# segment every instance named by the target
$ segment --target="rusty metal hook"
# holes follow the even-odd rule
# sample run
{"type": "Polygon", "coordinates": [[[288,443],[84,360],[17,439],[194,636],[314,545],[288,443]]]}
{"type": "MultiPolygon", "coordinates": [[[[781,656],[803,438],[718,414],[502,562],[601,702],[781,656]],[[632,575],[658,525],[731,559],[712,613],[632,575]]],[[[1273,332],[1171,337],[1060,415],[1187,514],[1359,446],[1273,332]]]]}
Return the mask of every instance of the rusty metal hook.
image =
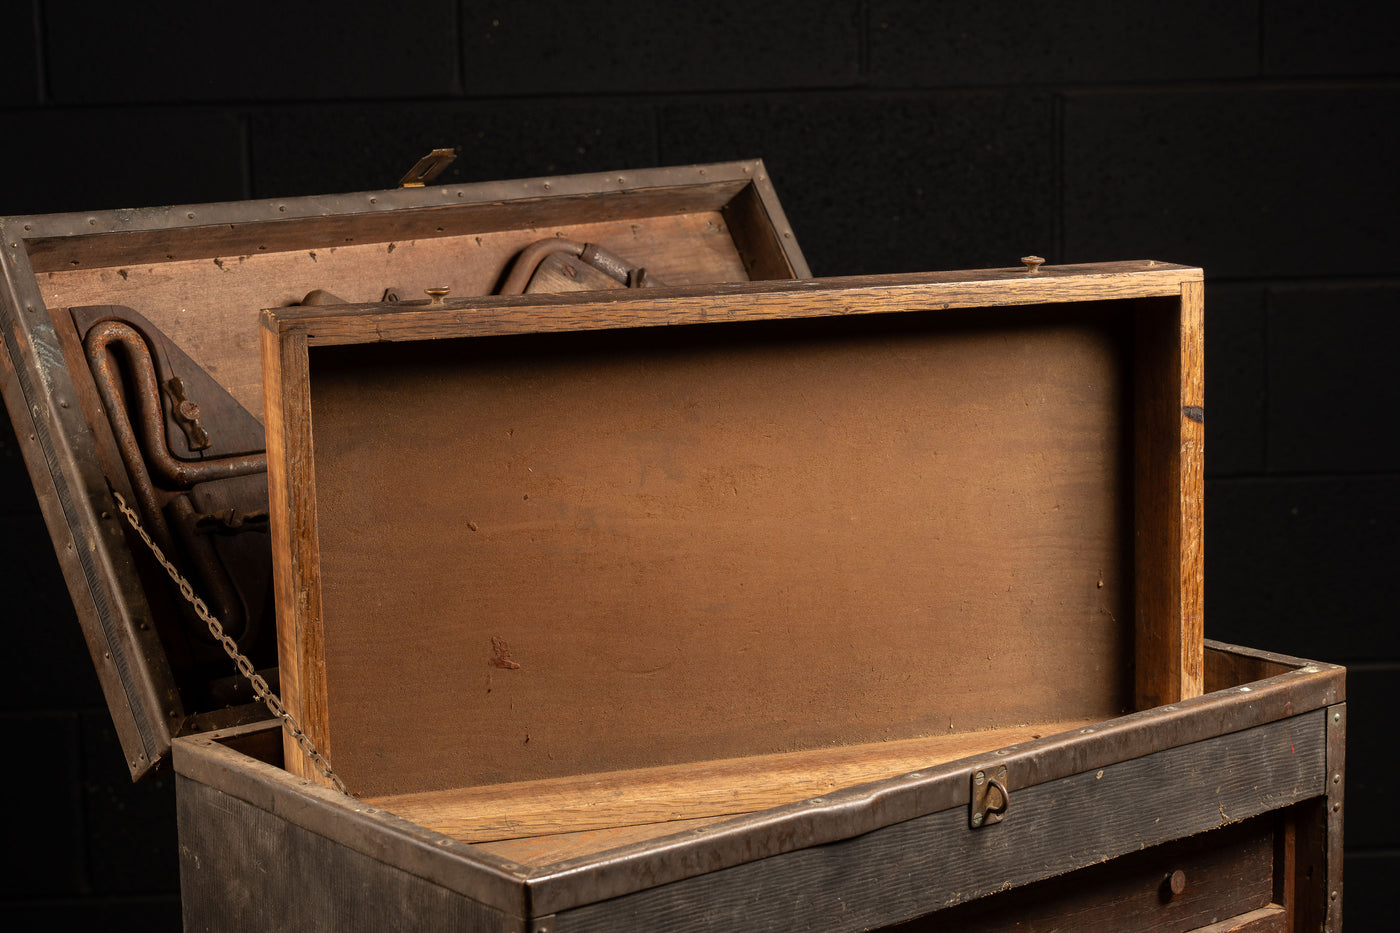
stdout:
{"type": "MultiPolygon", "coordinates": [[[[265,453],[192,461],[177,460],[169,447],[151,350],[142,332],[126,322],[110,319],[95,324],[84,337],[84,350],[133,490],[154,539],[166,554],[174,553],[175,540],[167,520],[166,507],[156,489],[148,465],[170,484],[188,489],[198,483],[267,471],[265,453]],[[141,438],[133,426],[111,348],[119,344],[126,353],[137,398],[141,438]]],[[[182,545],[204,571],[202,575],[211,601],[230,634],[237,640],[250,634],[248,614],[207,540],[194,533],[195,511],[186,494],[178,494],[167,505],[176,519],[182,545]]],[[[209,640],[198,627],[193,627],[202,639],[209,640]]]]}
{"type": "Polygon", "coordinates": [[[142,453],[153,472],[177,488],[188,488],[196,483],[266,471],[266,454],[258,453],[191,461],[177,459],[169,447],[160,399],[160,390],[149,345],[139,330],[125,322],[109,319],[95,324],[84,337],[84,349],[96,383],[129,469],[142,453]],[[115,369],[111,347],[120,345],[126,354],[137,396],[139,443],[124,399],[120,375],[115,369]]]}
{"type": "Polygon", "coordinates": [[[624,260],[601,246],[560,237],[556,237],[537,241],[524,248],[518,255],[507,278],[498,293],[502,295],[514,295],[523,294],[541,263],[550,255],[561,253],[573,256],[602,272],[625,286],[632,287],[654,286],[659,283],[648,280],[645,269],[631,266],[624,260]]]}
{"type": "Polygon", "coordinates": [[[996,778],[988,778],[989,791],[987,797],[988,801],[986,811],[988,815],[1003,816],[1009,808],[1009,792],[1004,784],[996,778]],[[998,792],[1000,803],[993,803],[992,791],[998,792]]]}

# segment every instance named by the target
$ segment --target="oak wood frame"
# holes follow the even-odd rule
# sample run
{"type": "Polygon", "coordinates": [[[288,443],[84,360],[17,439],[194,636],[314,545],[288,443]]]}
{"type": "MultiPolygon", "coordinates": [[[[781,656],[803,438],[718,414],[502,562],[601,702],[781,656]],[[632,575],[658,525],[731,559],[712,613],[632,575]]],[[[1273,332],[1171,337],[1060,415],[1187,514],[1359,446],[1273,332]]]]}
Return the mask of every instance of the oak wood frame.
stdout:
{"type": "MultiPolygon", "coordinates": [[[[152,599],[104,476],[76,381],[86,377],[68,362],[55,322],[75,305],[124,304],[143,310],[131,295],[153,295],[185,320],[179,343],[198,363],[218,372],[222,386],[261,417],[261,382],[253,339],[258,308],[283,296],[209,313],[182,314],[185,299],[219,292],[218,280],[181,281],[181,270],[207,266],[206,276],[245,256],[275,259],[268,265],[286,270],[294,257],[313,267],[316,253],[353,244],[391,250],[395,239],[420,239],[430,255],[453,239],[495,230],[501,259],[538,225],[627,226],[627,218],[649,218],[659,224],[689,212],[713,213],[725,223],[751,276],[811,275],[761,159],[723,163],[313,196],[0,218],[0,387],[33,481],[41,509],[133,779],[141,779],[168,761],[171,738],[267,715],[257,706],[207,710],[182,693],[152,619],[161,598],[152,599]],[[247,357],[246,365],[227,366],[233,357],[247,357]]],[[[339,276],[368,282],[375,272],[350,268],[339,276]]],[[[334,291],[341,279],[326,275],[315,285],[334,291]]]]}
{"type": "MultiPolygon", "coordinates": [[[[303,729],[323,748],[327,743],[315,480],[308,351],[313,346],[805,317],[1139,298],[1170,298],[1173,314],[1139,312],[1134,370],[1138,375],[1134,420],[1135,581],[1137,709],[1198,696],[1203,690],[1202,636],[1202,309],[1200,269],[1146,261],[1020,270],[990,270],[784,283],[758,283],[714,289],[661,289],[638,293],[455,301],[411,309],[371,305],[265,311],[263,331],[271,485],[284,698],[290,708],[302,711],[303,729]]],[[[292,772],[317,779],[290,745],[286,761],[292,772]]]]}

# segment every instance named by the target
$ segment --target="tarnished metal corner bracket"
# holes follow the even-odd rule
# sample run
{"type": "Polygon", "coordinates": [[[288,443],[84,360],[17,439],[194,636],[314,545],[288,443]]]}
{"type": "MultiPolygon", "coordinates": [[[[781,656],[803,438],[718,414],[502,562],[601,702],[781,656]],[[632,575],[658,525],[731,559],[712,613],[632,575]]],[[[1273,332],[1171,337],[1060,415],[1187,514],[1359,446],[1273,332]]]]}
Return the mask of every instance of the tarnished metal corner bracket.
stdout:
{"type": "Polygon", "coordinates": [[[1006,785],[1008,774],[1008,767],[1004,764],[994,767],[976,768],[971,775],[970,821],[971,828],[977,829],[999,822],[1004,818],[1009,807],[1009,792],[1006,785]]]}

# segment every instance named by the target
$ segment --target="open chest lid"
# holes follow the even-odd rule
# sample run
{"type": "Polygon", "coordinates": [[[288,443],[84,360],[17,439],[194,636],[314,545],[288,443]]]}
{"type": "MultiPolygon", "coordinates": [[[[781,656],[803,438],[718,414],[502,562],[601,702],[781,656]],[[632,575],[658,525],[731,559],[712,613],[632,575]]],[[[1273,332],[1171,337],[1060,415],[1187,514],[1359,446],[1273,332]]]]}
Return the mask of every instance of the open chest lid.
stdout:
{"type": "Polygon", "coordinates": [[[115,508],[117,493],[138,513],[162,552],[186,575],[253,666],[276,686],[277,658],[269,545],[257,312],[265,307],[387,300],[411,303],[425,295],[654,288],[810,275],[761,161],[756,161],[460,185],[423,186],[354,194],[1,219],[0,384],[133,777],[143,776],[168,756],[171,737],[236,725],[267,716],[198,615],[115,508]]]}
{"type": "MultiPolygon", "coordinates": [[[[593,293],[267,310],[262,334],[283,698],[354,794],[372,799],[906,740],[1041,722],[1097,721],[1201,693],[1201,270],[1154,262],[1122,263],[593,293]]],[[[320,778],[288,738],[287,769],[320,778]]]]}

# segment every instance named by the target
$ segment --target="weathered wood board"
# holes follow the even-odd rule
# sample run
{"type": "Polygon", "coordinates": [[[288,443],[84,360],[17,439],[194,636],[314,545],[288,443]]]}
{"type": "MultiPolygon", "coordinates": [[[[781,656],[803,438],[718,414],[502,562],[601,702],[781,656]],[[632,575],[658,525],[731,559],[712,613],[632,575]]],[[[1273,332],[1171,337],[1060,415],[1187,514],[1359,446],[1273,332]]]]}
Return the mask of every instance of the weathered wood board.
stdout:
{"type": "Polygon", "coordinates": [[[1134,553],[1175,542],[1164,529],[1199,497],[1164,476],[1144,485],[1135,463],[1162,433],[1194,424],[1177,404],[1138,414],[1139,386],[1181,366],[1170,352],[1138,350],[1137,331],[1192,319],[1181,293],[1200,273],[1154,263],[1118,267],[901,277],[732,288],[718,294],[683,291],[503,300],[393,311],[379,306],[268,312],[265,342],[276,546],[286,631],[282,668],[307,728],[357,794],[394,795],[924,737],[1058,720],[1106,718],[1134,707],[1132,669],[1185,697],[1201,689],[1189,635],[1164,637],[1171,649],[1136,657],[1130,622],[1135,610],[1177,629],[1182,615],[1133,576],[1134,553]]]}
{"type": "Polygon", "coordinates": [[[208,537],[164,533],[166,508],[266,517],[257,469],[240,478],[237,492],[171,481],[156,492],[142,476],[142,457],[158,458],[165,439],[182,435],[173,386],[182,385],[180,409],[218,434],[236,422],[244,446],[172,450],[176,459],[213,461],[232,453],[257,458],[263,412],[258,313],[309,300],[422,300],[425,290],[447,287],[457,296],[489,293],[502,285],[529,244],[580,241],[616,258],[611,277],[587,265],[549,268],[527,284],[532,291],[574,289],[605,278],[608,287],[694,284],[810,275],[761,161],[752,161],[295,198],[0,218],[0,324],[8,376],[1,381],[59,558],[132,774],[143,777],[168,757],[171,736],[267,716],[137,538],[126,536],[114,496],[134,502],[165,551],[226,619],[242,650],[274,685],[266,538],[207,548],[208,537]],[[101,325],[95,310],[127,328],[128,341],[91,363],[84,342],[101,325]],[[155,409],[157,416],[132,449],[119,455],[114,433],[155,409]],[[252,556],[227,573],[219,570],[232,550],[252,556]],[[142,358],[158,375],[134,389],[142,358]],[[100,391],[94,365],[118,373],[100,391]]]}

